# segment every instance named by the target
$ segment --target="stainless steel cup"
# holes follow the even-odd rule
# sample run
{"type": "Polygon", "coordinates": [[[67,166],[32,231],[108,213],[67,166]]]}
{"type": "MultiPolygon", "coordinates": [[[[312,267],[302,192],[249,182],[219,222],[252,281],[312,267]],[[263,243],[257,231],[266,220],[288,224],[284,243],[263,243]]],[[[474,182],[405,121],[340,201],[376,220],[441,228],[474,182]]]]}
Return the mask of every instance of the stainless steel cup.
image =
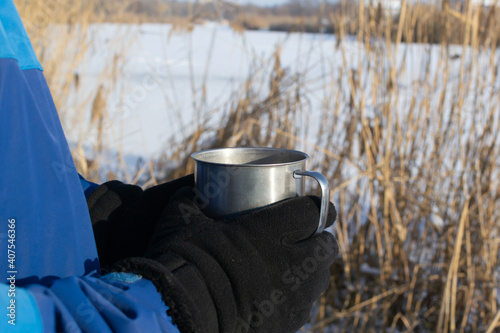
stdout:
{"type": "Polygon", "coordinates": [[[224,148],[201,151],[194,153],[190,156],[195,160],[195,178],[196,200],[208,215],[214,217],[225,217],[249,211],[275,203],[282,200],[304,195],[304,176],[313,177],[319,184],[322,192],[321,199],[320,220],[318,225],[317,232],[322,232],[325,226],[329,203],[329,187],[327,179],[318,172],[306,171],[306,162],[309,156],[303,152],[292,150],[272,148],[224,148]]]}

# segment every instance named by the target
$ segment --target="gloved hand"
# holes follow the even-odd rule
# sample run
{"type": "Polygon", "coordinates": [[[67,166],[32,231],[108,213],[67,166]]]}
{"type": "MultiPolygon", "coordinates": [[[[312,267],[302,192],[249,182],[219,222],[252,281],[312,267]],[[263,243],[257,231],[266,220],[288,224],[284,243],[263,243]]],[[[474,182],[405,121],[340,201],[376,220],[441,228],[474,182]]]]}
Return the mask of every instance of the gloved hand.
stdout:
{"type": "Polygon", "coordinates": [[[116,180],[107,182],[96,188],[87,198],[87,202],[92,223],[95,240],[100,261],[102,267],[108,266],[121,259],[136,256],[142,256],[153,233],[155,225],[173,194],[183,186],[194,186],[194,178],[192,174],[170,182],[155,186],[144,191],[139,186],[125,184],[116,180]]]}
{"type": "MultiPolygon", "coordinates": [[[[307,322],[313,303],[327,287],[330,281],[329,268],[338,252],[338,247],[334,236],[327,232],[315,234],[319,219],[319,199],[315,197],[300,197],[287,200],[236,218],[225,220],[215,220],[206,216],[195,203],[195,196],[191,188],[185,188],[175,194],[158,223],[144,258],[128,258],[115,264],[111,270],[137,273],[154,282],[169,309],[169,314],[181,332],[295,332],[307,322]]],[[[331,203],[326,226],[332,225],[336,217],[335,209],[331,203]]]]}

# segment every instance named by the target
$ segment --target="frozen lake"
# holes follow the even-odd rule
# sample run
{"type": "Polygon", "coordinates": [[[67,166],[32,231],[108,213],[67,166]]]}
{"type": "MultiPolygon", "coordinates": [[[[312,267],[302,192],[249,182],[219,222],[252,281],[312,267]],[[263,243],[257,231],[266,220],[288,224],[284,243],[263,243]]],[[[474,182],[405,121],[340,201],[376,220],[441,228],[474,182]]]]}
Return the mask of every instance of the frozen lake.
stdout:
{"type": "MultiPolygon", "coordinates": [[[[77,70],[79,84],[60,110],[66,133],[71,143],[86,137],[83,148],[93,146],[97,138],[96,127],[90,125],[92,101],[99,90],[105,91],[107,119],[102,136],[105,148],[148,159],[160,155],[167,145],[181,144],[197,125],[208,122],[218,123],[229,109],[229,103],[243,93],[245,80],[253,74],[255,90],[263,94],[268,91],[269,77],[275,61],[274,54],[279,47],[281,66],[288,76],[301,81],[303,101],[295,122],[302,124],[300,140],[318,143],[317,136],[324,115],[335,112],[336,136],[320,139],[342,142],[343,123],[351,117],[352,109],[349,104],[363,105],[363,117],[370,119],[388,103],[400,119],[405,119],[411,107],[421,108],[424,100],[431,104],[431,111],[444,102],[444,110],[452,109],[450,105],[456,100],[455,92],[465,88],[462,117],[458,120],[466,131],[475,120],[484,125],[486,112],[490,105],[490,95],[498,91],[499,84],[488,67],[489,61],[497,61],[498,56],[491,57],[491,51],[463,51],[462,46],[450,46],[445,50],[438,45],[399,45],[397,53],[393,45],[390,56],[384,42],[374,41],[372,47],[383,56],[377,61],[353,38],[340,42],[332,35],[252,31],[237,33],[227,26],[213,23],[193,27],[193,32],[179,32],[166,24],[122,25],[101,24],[91,26],[87,38],[88,47],[77,70]],[[373,83],[374,72],[380,77],[389,76],[390,57],[397,57],[397,74],[393,96],[387,95],[386,82],[373,83]],[[358,89],[353,96],[349,86],[351,80],[358,80],[358,89]],[[444,87],[449,91],[441,102],[438,90],[444,87]],[[444,50],[450,55],[445,67],[442,62],[444,50]],[[460,88],[460,82],[470,82],[470,86],[460,88]],[[79,112],[75,112],[74,105],[83,105],[79,112]],[[441,72],[443,67],[448,69],[448,76],[441,72]],[[461,66],[465,69],[461,79],[461,66]],[[434,92],[428,87],[436,87],[434,92]]],[[[61,58],[60,66],[70,68],[74,60],[61,58]]],[[[427,136],[422,142],[432,146],[432,136],[427,136]]],[[[445,113],[442,120],[447,121],[452,113],[445,113]]]]}
{"type": "MultiPolygon", "coordinates": [[[[108,107],[113,123],[107,133],[111,149],[122,149],[123,152],[151,157],[158,153],[172,136],[178,137],[180,142],[197,123],[208,121],[207,114],[216,119],[222,115],[209,111],[216,110],[223,111],[232,94],[238,93],[250,73],[265,78],[274,63],[273,55],[278,46],[282,47],[281,56],[281,65],[292,73],[307,73],[309,78],[316,81],[307,87],[320,93],[321,82],[318,78],[326,75],[328,70],[318,65],[334,54],[336,41],[334,37],[309,34],[286,34],[278,32],[250,31],[240,35],[223,25],[213,24],[198,26],[190,33],[173,32],[170,25],[147,24],[139,26],[93,25],[91,51],[86,55],[81,67],[79,88],[68,102],[73,104],[80,98],[92,99],[96,93],[103,73],[108,72],[113,54],[109,51],[116,48],[117,39],[130,35],[130,40],[123,40],[126,52],[122,56],[124,60],[108,99],[108,107]]],[[[78,134],[66,125],[69,141],[76,141],[78,134]]],[[[87,115],[78,123],[85,127],[90,119],[90,104],[87,115]]],[[[64,123],[73,123],[74,114],[63,114],[64,123]]]]}

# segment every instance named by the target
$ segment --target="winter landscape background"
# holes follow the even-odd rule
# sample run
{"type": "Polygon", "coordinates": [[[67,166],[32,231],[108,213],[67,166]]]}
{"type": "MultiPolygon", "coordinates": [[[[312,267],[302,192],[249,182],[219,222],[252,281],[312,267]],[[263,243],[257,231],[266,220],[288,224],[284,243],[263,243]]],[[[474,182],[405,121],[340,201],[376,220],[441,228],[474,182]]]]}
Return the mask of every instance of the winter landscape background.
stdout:
{"type": "MultiPolygon", "coordinates": [[[[162,22],[142,7],[127,2],[54,0],[49,2],[17,0],[17,4],[49,82],[72,153],[67,163],[75,163],[81,175],[99,183],[113,178],[147,187],[193,172],[189,154],[202,149],[233,146],[269,146],[303,150],[312,157],[308,168],[322,172],[330,181],[332,197],[340,215],[332,230],[339,240],[340,254],[332,269],[331,287],[319,301],[306,332],[492,332],[499,327],[499,248],[500,164],[499,145],[500,115],[497,43],[500,31],[498,8],[494,6],[478,6],[475,1],[446,1],[435,3],[402,1],[399,10],[385,9],[382,2],[310,2],[302,7],[314,13],[309,5],[317,5],[317,15],[272,18],[291,27],[292,31],[248,30],[258,16],[229,15],[236,5],[217,2],[211,5],[221,17],[200,19],[202,7],[191,6],[190,16],[162,22]],[[304,33],[314,21],[316,33],[304,33]]],[[[167,13],[171,2],[154,2],[167,13]]]]}

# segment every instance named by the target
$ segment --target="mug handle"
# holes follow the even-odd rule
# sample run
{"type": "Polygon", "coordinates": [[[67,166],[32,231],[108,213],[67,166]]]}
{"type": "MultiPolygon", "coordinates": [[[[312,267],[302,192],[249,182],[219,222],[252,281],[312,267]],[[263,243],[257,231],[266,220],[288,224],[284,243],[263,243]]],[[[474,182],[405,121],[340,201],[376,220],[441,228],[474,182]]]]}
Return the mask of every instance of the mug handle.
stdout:
{"type": "Polygon", "coordinates": [[[325,228],[329,205],[329,198],[330,194],[328,181],[325,176],[318,172],[312,171],[294,171],[293,175],[295,179],[299,179],[303,176],[307,176],[313,178],[317,181],[320,186],[321,190],[321,199],[320,218],[318,226],[316,233],[321,233],[325,228]]]}

